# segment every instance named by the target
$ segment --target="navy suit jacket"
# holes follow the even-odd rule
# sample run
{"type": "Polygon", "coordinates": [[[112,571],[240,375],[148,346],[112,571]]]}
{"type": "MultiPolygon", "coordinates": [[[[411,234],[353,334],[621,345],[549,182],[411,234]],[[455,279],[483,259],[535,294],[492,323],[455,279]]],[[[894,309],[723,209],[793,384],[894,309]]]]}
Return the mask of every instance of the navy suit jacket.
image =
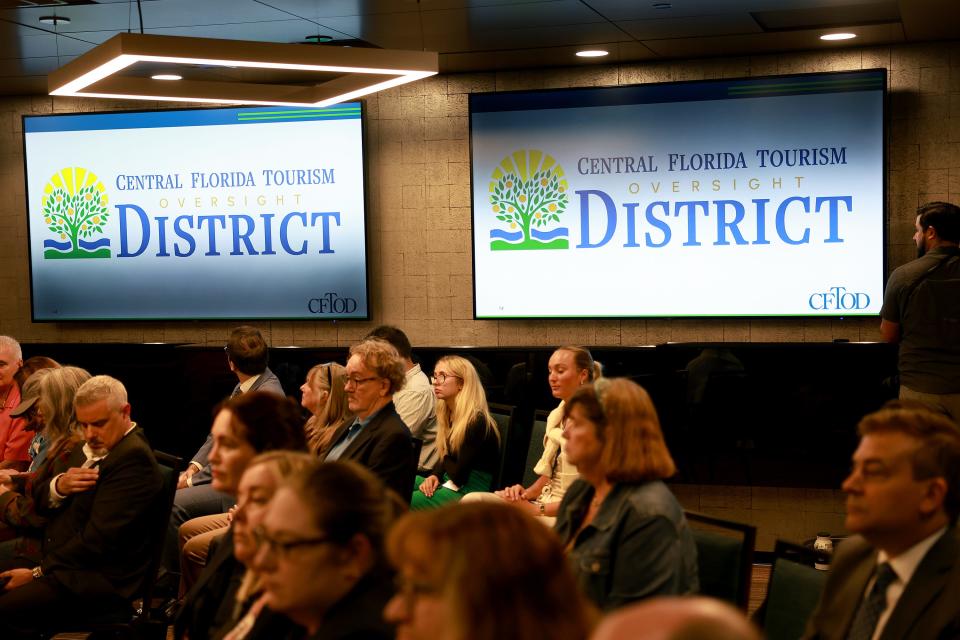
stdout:
{"type": "MultiPolygon", "coordinates": [[[[879,640],[931,640],[960,638],[960,534],[956,528],[950,526],[924,557],[902,593],[883,630],[879,640]]],[[[853,536],[840,545],[833,560],[830,573],[819,603],[808,623],[804,638],[811,640],[842,640],[846,637],[858,607],[863,600],[866,586],[875,571],[878,551],[859,536],[853,536]]]]}
{"type": "MultiPolygon", "coordinates": [[[[208,461],[213,442],[212,434],[208,434],[207,439],[191,460],[200,464],[202,468],[194,474],[190,481],[192,486],[211,483],[212,479],[212,473],[208,461]]],[[[267,367],[264,372],[256,379],[248,392],[259,391],[270,392],[282,397],[286,396],[277,376],[267,367]]],[[[239,393],[240,385],[236,384],[230,397],[239,393]]]]}
{"type": "MultiPolygon", "coordinates": [[[[397,413],[392,401],[380,410],[356,436],[339,457],[340,460],[352,460],[368,468],[383,480],[385,484],[407,500],[412,493],[414,477],[419,460],[414,458],[410,431],[397,413]]],[[[331,449],[344,438],[348,429],[354,423],[350,422],[341,426],[333,436],[331,442],[331,449]]]]}

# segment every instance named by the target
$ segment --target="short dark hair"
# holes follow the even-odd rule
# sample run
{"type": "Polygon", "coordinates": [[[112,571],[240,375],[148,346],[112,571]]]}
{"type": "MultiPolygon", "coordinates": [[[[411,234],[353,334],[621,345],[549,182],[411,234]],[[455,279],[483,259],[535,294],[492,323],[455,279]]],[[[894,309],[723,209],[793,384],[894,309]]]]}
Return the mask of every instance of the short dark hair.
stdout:
{"type": "Polygon", "coordinates": [[[945,416],[925,407],[917,407],[915,403],[898,402],[889,403],[882,409],[864,417],[858,425],[858,432],[861,437],[874,433],[901,433],[918,441],[919,445],[912,459],[913,479],[920,480],[941,477],[946,481],[947,491],[944,501],[944,508],[950,521],[955,522],[960,514],[960,429],[955,423],[945,416]]]}
{"type": "Polygon", "coordinates": [[[300,406],[292,399],[261,391],[252,391],[235,396],[219,405],[215,413],[224,410],[231,412],[231,424],[236,434],[246,440],[257,453],[280,449],[284,450],[303,451],[307,450],[303,416],[300,406]]]}
{"type": "Polygon", "coordinates": [[[960,243],[960,207],[950,203],[936,201],[921,205],[917,210],[918,221],[921,228],[925,232],[931,225],[935,229],[938,237],[942,240],[953,243],[960,243]]]}
{"type": "Polygon", "coordinates": [[[408,338],[404,332],[396,326],[388,325],[380,325],[368,333],[364,339],[377,338],[387,341],[395,348],[402,359],[412,359],[412,346],[408,338]]]}
{"type": "Polygon", "coordinates": [[[227,357],[241,373],[252,376],[262,374],[268,366],[268,347],[261,333],[256,327],[245,325],[235,328],[231,333],[226,348],[227,357]]]}

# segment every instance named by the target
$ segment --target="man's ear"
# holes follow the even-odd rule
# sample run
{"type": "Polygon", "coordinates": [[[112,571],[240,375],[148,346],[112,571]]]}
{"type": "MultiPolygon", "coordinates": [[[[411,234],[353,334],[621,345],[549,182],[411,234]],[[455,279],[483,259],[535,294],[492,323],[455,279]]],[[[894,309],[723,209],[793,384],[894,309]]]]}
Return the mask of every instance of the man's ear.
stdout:
{"type": "Polygon", "coordinates": [[[936,477],[928,480],[926,492],[920,505],[920,512],[925,518],[934,515],[943,509],[948,487],[946,479],[942,477],[936,477]]]}

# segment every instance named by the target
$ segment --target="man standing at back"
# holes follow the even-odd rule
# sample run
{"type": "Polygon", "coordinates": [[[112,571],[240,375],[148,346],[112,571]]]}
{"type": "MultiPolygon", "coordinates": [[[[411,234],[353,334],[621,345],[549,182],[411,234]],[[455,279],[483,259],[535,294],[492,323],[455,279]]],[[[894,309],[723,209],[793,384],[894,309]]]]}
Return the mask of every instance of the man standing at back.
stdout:
{"type": "Polygon", "coordinates": [[[397,412],[414,437],[418,438],[423,442],[418,464],[420,468],[431,469],[435,466],[438,459],[436,448],[437,425],[436,416],[436,399],[430,381],[419,365],[413,362],[411,343],[403,331],[396,327],[382,324],[371,331],[365,338],[378,338],[389,342],[397,351],[403,363],[405,372],[405,385],[393,395],[393,401],[397,412]]]}
{"type": "Polygon", "coordinates": [[[886,408],[867,416],[859,423],[860,444],[853,456],[853,470],[842,485],[847,495],[845,527],[855,535],[840,544],[817,609],[811,617],[804,637],[808,639],[865,640],[923,640],[960,637],[960,538],[955,524],[960,510],[960,431],[950,420],[925,408],[886,408]]]}
{"type": "Polygon", "coordinates": [[[35,637],[38,631],[64,629],[74,623],[98,619],[109,613],[124,619],[131,614],[131,602],[142,585],[153,551],[151,541],[156,541],[162,483],[159,467],[141,429],[132,422],[124,385],[109,376],[96,376],[86,381],[76,392],[75,411],[86,442],[74,448],[68,460],[54,463],[51,480],[40,482],[32,489],[37,511],[49,518],[44,533],[41,565],[30,569],[13,569],[0,575],[10,579],[0,600],[0,638],[35,637]]]}
{"type": "Polygon", "coordinates": [[[960,246],[960,208],[950,203],[933,202],[921,206],[917,213],[914,238],[917,245],[918,258],[894,270],[887,283],[881,315],[881,336],[887,342],[899,344],[900,399],[917,399],[960,423],[960,246]]]}

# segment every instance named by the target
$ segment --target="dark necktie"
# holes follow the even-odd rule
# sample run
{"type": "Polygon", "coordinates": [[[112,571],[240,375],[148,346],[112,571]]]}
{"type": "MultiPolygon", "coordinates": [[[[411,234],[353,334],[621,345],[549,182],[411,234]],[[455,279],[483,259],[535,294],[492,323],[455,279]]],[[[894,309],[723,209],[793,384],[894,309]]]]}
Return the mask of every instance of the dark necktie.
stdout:
{"type": "Polygon", "coordinates": [[[851,640],[871,640],[880,617],[886,607],[886,591],[890,584],[898,578],[890,564],[885,562],[877,567],[876,578],[869,594],[862,602],[857,612],[847,638],[851,640]]]}

